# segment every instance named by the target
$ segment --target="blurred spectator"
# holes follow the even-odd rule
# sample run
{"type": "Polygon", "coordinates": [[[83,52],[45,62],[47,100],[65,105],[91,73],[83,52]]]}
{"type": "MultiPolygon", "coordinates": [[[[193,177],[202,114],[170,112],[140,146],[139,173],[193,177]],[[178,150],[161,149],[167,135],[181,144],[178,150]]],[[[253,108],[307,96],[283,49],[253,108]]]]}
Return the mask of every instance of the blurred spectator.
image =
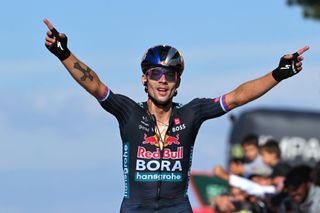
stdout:
{"type": "Polygon", "coordinates": [[[216,198],[215,203],[217,207],[217,212],[224,212],[219,210],[220,206],[227,202],[231,203],[234,210],[233,212],[244,212],[263,213],[267,212],[267,207],[263,199],[264,196],[271,193],[272,194],[276,193],[276,188],[270,184],[272,183],[271,179],[263,174],[262,176],[259,174],[253,174],[251,177],[254,181],[249,180],[246,178],[238,176],[233,174],[229,174],[220,166],[215,166],[213,170],[214,174],[219,177],[229,182],[231,186],[231,195],[227,198],[230,200],[226,201],[227,197],[220,198],[216,198]]]}
{"type": "Polygon", "coordinates": [[[231,187],[231,191],[230,195],[225,195],[217,196],[211,199],[211,201],[213,204],[214,208],[217,213],[225,213],[232,212],[232,213],[236,212],[251,213],[251,212],[255,213],[262,212],[260,211],[253,211],[251,210],[256,209],[255,204],[250,203],[248,199],[248,195],[246,193],[235,187],[231,187]]]}
{"type": "Polygon", "coordinates": [[[281,151],[279,147],[279,143],[275,140],[271,139],[269,139],[265,144],[260,147],[260,153],[262,157],[262,159],[264,163],[272,168],[272,172],[271,176],[273,179],[274,184],[279,187],[279,191],[282,187],[283,181],[287,173],[290,169],[290,167],[288,164],[281,161],[281,151]]]}
{"type": "Polygon", "coordinates": [[[243,191],[240,189],[236,187],[232,187],[231,185],[230,192],[232,197],[234,201],[241,202],[245,202],[246,200],[247,194],[243,191]]]}
{"type": "Polygon", "coordinates": [[[259,151],[258,136],[253,134],[249,134],[243,139],[241,143],[244,153],[245,160],[244,164],[239,162],[232,161],[230,164],[230,168],[229,168],[232,173],[238,175],[242,175],[246,177],[248,177],[253,173],[257,172],[261,173],[264,172],[268,173],[270,172],[270,168],[266,165],[264,164],[260,155],[259,156],[259,151]]]}
{"type": "Polygon", "coordinates": [[[222,196],[217,196],[212,199],[212,201],[214,205],[214,207],[217,213],[231,213],[235,211],[235,207],[231,200],[229,196],[225,195],[220,195],[222,196]]]}
{"type": "Polygon", "coordinates": [[[305,165],[301,165],[293,168],[287,175],[284,183],[285,185],[285,189],[294,205],[292,208],[292,212],[305,213],[320,213],[320,187],[313,184],[311,177],[311,168],[305,165]]]}
{"type": "Polygon", "coordinates": [[[256,160],[258,158],[259,152],[258,136],[253,134],[249,134],[242,140],[241,144],[243,148],[244,152],[244,155],[247,162],[252,162],[256,160]]]}
{"type": "Polygon", "coordinates": [[[233,174],[242,175],[243,175],[244,171],[244,160],[245,162],[244,158],[232,158],[229,162],[229,169],[233,174]]]}
{"type": "Polygon", "coordinates": [[[295,213],[294,210],[292,201],[288,199],[288,196],[286,192],[281,192],[271,197],[270,196],[267,200],[266,198],[266,202],[268,206],[269,213],[295,213]]]}
{"type": "Polygon", "coordinates": [[[312,171],[311,176],[312,180],[315,185],[320,186],[320,161],[318,162],[317,162],[312,171]]]}

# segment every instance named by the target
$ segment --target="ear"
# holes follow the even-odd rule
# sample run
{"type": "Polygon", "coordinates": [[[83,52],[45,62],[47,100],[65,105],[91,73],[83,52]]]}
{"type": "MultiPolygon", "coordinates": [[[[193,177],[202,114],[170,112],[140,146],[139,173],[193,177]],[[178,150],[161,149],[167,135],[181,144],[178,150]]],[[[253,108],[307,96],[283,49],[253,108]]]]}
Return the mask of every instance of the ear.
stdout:
{"type": "Polygon", "coordinates": [[[178,76],[176,84],[176,88],[178,88],[180,86],[181,78],[182,77],[178,76]]]}
{"type": "Polygon", "coordinates": [[[146,86],[147,82],[147,78],[145,74],[143,74],[141,78],[141,83],[142,81],[143,86],[146,86]]]}

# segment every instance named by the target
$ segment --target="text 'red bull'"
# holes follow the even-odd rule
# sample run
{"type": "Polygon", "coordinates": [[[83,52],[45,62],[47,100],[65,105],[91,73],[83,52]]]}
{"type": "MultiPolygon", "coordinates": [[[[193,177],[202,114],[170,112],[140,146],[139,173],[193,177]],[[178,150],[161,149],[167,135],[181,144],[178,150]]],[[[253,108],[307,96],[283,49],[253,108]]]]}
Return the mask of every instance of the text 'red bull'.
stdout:
{"type": "MultiPolygon", "coordinates": [[[[145,147],[138,146],[138,150],[137,155],[138,158],[149,159],[160,159],[161,153],[160,148],[157,148],[156,151],[152,152],[153,151],[147,151],[145,147]]],[[[183,147],[179,147],[178,146],[177,151],[171,151],[171,149],[167,148],[164,149],[162,159],[183,159],[183,147]]]]}

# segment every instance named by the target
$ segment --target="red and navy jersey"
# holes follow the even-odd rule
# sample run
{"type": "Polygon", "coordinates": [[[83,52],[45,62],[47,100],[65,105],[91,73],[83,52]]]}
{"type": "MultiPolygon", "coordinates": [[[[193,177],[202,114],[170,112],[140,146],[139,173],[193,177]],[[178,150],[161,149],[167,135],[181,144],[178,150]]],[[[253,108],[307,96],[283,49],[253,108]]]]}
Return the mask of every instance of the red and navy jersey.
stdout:
{"type": "Polygon", "coordinates": [[[142,203],[147,200],[162,199],[173,199],[186,197],[189,179],[189,175],[192,159],[193,147],[199,128],[204,121],[223,115],[228,111],[224,96],[213,99],[209,98],[197,98],[184,105],[173,103],[173,108],[168,127],[164,140],[164,144],[162,149],[160,148],[159,139],[156,133],[156,122],[154,117],[148,112],[147,102],[137,103],[124,95],[116,94],[107,89],[106,96],[100,102],[101,106],[107,111],[114,115],[118,121],[120,130],[123,147],[123,167],[125,186],[124,200],[127,202],[142,203]]]}

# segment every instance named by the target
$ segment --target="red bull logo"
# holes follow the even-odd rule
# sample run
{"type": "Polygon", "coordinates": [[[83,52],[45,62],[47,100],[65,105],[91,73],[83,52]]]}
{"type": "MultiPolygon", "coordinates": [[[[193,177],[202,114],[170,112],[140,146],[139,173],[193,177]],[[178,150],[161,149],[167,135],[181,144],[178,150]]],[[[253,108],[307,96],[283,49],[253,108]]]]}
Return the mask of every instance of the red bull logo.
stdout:
{"type": "MultiPolygon", "coordinates": [[[[144,142],[143,140],[142,144],[148,144],[153,145],[157,147],[160,147],[159,138],[159,136],[155,134],[155,135],[147,137],[146,133],[145,135],[144,133],[144,142]]],[[[177,137],[169,136],[170,135],[165,135],[165,139],[164,142],[163,147],[165,147],[169,145],[176,144],[176,145],[180,145],[179,138],[179,134],[177,134],[177,137]]]]}
{"type": "Polygon", "coordinates": [[[179,138],[179,134],[177,134],[177,137],[175,137],[167,135],[165,137],[164,147],[169,146],[167,145],[177,144],[175,145],[180,145],[179,138]]]}
{"type": "Polygon", "coordinates": [[[148,138],[146,134],[144,134],[144,142],[143,140],[142,144],[148,144],[153,145],[157,147],[161,146],[160,145],[159,142],[159,138],[157,135],[149,136],[148,138]]]}

